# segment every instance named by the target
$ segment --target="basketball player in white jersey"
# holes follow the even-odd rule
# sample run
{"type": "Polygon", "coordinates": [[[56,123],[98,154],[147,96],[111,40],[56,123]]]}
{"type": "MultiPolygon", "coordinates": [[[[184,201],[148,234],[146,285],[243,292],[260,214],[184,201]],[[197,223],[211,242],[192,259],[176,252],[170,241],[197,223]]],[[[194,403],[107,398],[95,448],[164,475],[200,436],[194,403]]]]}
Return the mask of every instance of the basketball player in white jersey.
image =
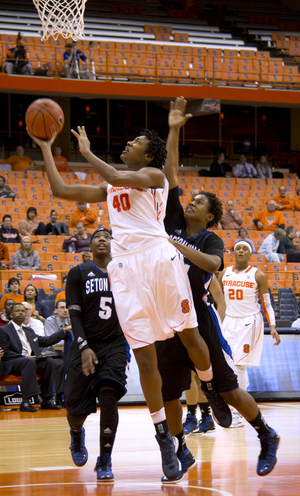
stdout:
{"type": "MultiPolygon", "coordinates": [[[[223,323],[223,333],[231,348],[238,378],[240,387],[246,390],[248,383],[246,366],[259,366],[263,344],[264,330],[264,325],[258,301],[260,295],[263,306],[263,311],[269,323],[272,337],[275,341],[275,346],[280,345],[280,338],[276,330],[275,323],[275,315],[272,307],[268,290],[268,281],[266,275],[256,268],[249,265],[249,261],[252,251],[251,245],[246,240],[237,242],[234,247],[235,265],[225,268],[219,275],[219,280],[222,286],[224,292],[226,307],[226,314],[223,323]]],[[[233,416],[236,422],[240,414],[234,411],[233,416]]]]}
{"type": "MultiPolygon", "coordinates": [[[[118,171],[92,154],[84,127],[78,127],[78,132],[72,131],[78,140],[81,153],[106,181],[98,186],[80,185],[66,185],[55,166],[51,150],[51,145],[55,137],[48,141],[39,140],[30,134],[31,138],[40,146],[43,154],[45,166],[54,196],[67,199],[92,203],[107,200],[113,238],[111,243],[112,259],[108,267],[109,275],[119,321],[129,344],[133,350],[139,368],[141,385],[156,431],[156,438],[161,449],[163,471],[165,475],[163,482],[176,482],[182,479],[183,471],[176,455],[173,440],[167,425],[161,389],[162,384],[157,365],[155,341],[163,341],[178,333],[195,367],[202,384],[202,388],[220,425],[228,428],[232,419],[230,410],[225,402],[214,390],[212,369],[207,346],[197,329],[197,320],[189,283],[181,254],[169,241],[163,223],[168,192],[168,183],[161,169],[166,159],[166,151],[165,144],[154,131],[145,130],[143,134],[128,143],[121,155],[121,159],[129,169],[125,171],[118,171]]],[[[90,367],[91,373],[95,366],[91,362],[90,367]]]]}

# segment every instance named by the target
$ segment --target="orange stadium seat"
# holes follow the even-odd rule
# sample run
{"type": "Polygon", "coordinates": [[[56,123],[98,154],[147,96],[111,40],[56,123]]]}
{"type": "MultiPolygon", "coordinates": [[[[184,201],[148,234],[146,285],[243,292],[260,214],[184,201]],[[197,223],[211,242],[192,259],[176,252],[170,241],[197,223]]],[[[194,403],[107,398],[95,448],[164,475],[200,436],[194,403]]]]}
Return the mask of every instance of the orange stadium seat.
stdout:
{"type": "Polygon", "coordinates": [[[231,253],[224,253],[223,257],[224,263],[224,267],[228,267],[228,266],[232,265],[233,261],[232,263],[231,257],[231,253]]]}
{"type": "Polygon", "coordinates": [[[168,33],[164,33],[158,32],[159,33],[155,33],[155,40],[160,41],[170,41],[170,35],[168,33]]]}
{"type": "Polygon", "coordinates": [[[207,54],[207,48],[205,47],[192,47],[192,55],[199,56],[197,55],[204,56],[202,55],[206,56],[207,54]]]}
{"type": "Polygon", "coordinates": [[[37,235],[36,237],[37,243],[48,246],[53,245],[55,245],[57,239],[60,239],[60,237],[52,236],[53,235],[47,236],[41,235],[37,235]]]}
{"type": "Polygon", "coordinates": [[[266,267],[267,265],[267,272],[276,272],[285,271],[285,264],[281,262],[275,263],[267,262],[266,267]]]}
{"type": "Polygon", "coordinates": [[[65,261],[68,262],[72,262],[76,264],[80,263],[82,260],[82,254],[78,253],[66,253],[65,256],[65,261]]]}
{"type": "Polygon", "coordinates": [[[252,50],[251,50],[244,49],[240,50],[240,57],[243,58],[248,58],[252,59],[256,56],[255,55],[256,52],[252,50]]]}
{"type": "Polygon", "coordinates": [[[192,56],[193,54],[193,49],[192,47],[184,46],[178,46],[177,55],[178,56],[192,56]]]}
{"type": "Polygon", "coordinates": [[[41,262],[41,271],[47,271],[54,272],[60,270],[61,270],[61,262],[57,261],[50,261],[46,260],[48,261],[41,262]]]}
{"type": "MultiPolygon", "coordinates": [[[[61,269],[65,272],[67,272],[72,268],[78,264],[78,263],[74,261],[72,262],[64,261],[66,262],[61,262],[61,269]]],[[[81,258],[80,263],[82,260],[81,258]]]]}
{"type": "Polygon", "coordinates": [[[146,44],[144,43],[131,43],[131,51],[132,53],[143,52],[145,53],[146,51],[146,44]]]}
{"type": "Polygon", "coordinates": [[[191,79],[202,80],[206,79],[205,78],[205,72],[204,70],[196,69],[191,69],[189,73],[191,79]]]}
{"type": "Polygon", "coordinates": [[[187,61],[185,62],[191,63],[193,59],[192,55],[190,54],[178,53],[177,51],[176,58],[178,60],[187,61]]]}
{"type": "Polygon", "coordinates": [[[45,256],[48,258],[44,259],[48,262],[65,262],[66,260],[66,253],[60,252],[60,253],[56,251],[54,252],[49,252],[45,253],[45,256]]]}
{"type": "Polygon", "coordinates": [[[287,286],[285,286],[286,281],[276,281],[268,279],[268,285],[271,290],[272,293],[277,293],[279,289],[279,288],[283,288],[287,286]]]}

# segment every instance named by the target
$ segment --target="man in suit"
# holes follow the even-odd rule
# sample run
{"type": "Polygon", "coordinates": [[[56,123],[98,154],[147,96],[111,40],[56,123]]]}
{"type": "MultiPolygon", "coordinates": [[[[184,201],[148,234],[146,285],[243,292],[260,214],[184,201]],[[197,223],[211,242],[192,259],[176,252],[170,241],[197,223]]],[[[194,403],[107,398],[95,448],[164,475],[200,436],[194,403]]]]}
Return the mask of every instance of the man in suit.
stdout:
{"type": "Polygon", "coordinates": [[[53,388],[55,367],[53,359],[49,357],[35,359],[42,353],[40,348],[50,346],[65,338],[65,334],[63,330],[57,332],[48,337],[36,335],[32,328],[23,325],[26,315],[26,311],[22,303],[15,303],[11,312],[11,321],[6,325],[0,328],[0,347],[3,348],[4,354],[2,359],[3,365],[3,374],[22,375],[22,402],[20,408],[21,411],[32,412],[39,410],[31,405],[29,401],[30,397],[42,395],[41,409],[47,409],[57,410],[61,408],[53,402],[53,388]],[[36,374],[41,375],[41,389],[37,381],[36,374]]]}

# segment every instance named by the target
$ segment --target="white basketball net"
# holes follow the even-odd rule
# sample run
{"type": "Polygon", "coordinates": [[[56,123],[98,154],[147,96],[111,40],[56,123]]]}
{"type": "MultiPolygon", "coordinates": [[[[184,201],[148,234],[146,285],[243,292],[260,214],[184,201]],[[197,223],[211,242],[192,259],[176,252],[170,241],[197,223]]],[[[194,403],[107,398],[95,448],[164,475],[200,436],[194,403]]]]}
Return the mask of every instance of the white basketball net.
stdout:
{"type": "Polygon", "coordinates": [[[84,22],[83,18],[84,14],[86,0],[32,0],[35,6],[42,22],[43,34],[42,40],[46,40],[51,36],[56,40],[60,35],[65,38],[71,38],[75,41],[84,38],[84,22]]]}

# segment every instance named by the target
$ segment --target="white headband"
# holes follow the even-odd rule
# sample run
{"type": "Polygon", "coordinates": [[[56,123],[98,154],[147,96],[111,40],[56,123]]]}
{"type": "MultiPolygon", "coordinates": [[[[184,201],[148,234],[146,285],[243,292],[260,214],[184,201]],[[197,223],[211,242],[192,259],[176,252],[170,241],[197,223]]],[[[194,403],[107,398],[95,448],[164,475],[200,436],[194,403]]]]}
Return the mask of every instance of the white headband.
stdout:
{"type": "Polygon", "coordinates": [[[251,255],[252,253],[252,248],[250,244],[251,243],[246,242],[248,241],[241,241],[243,240],[236,242],[234,246],[234,251],[238,245],[245,245],[249,248],[251,255]]]}

